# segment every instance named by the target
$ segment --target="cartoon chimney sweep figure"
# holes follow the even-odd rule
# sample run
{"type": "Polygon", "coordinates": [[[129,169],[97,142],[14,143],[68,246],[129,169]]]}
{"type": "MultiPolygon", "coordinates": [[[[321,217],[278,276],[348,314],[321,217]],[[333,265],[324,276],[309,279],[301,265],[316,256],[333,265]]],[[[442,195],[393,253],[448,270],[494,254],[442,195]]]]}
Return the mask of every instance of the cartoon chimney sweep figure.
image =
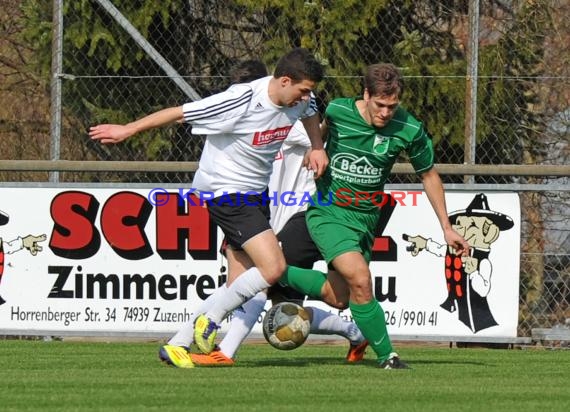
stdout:
{"type": "MultiPolygon", "coordinates": [[[[2,239],[0,237],[0,285],[1,283],[2,277],[4,270],[4,252],[2,239]]],[[[0,210],[0,226],[6,225],[7,224],[9,220],[9,216],[7,214],[0,210]]],[[[0,295],[0,305],[1,305],[5,302],[0,295]]]]}
{"type": "MultiPolygon", "coordinates": [[[[17,238],[10,241],[6,241],[0,236],[0,283],[1,285],[5,262],[5,256],[11,254],[12,254],[24,249],[28,250],[32,256],[36,256],[43,248],[38,243],[46,240],[46,234],[42,234],[38,236],[28,235],[23,237],[19,235],[17,238]]],[[[7,214],[0,210],[0,226],[7,224],[9,221],[9,217],[7,214]]],[[[5,300],[0,296],[0,305],[4,304],[5,300]]]]}
{"type": "Polygon", "coordinates": [[[458,311],[458,318],[474,332],[493,326],[498,325],[490,310],[487,297],[491,287],[491,278],[492,266],[489,260],[491,245],[498,237],[500,231],[504,231],[513,227],[514,223],[510,217],[490,209],[487,198],[484,194],[477,194],[466,209],[453,212],[448,216],[455,230],[459,232],[467,241],[471,248],[471,256],[462,259],[456,255],[448,248],[445,258],[445,274],[448,293],[448,297],[440,306],[450,312],[458,311]]]}

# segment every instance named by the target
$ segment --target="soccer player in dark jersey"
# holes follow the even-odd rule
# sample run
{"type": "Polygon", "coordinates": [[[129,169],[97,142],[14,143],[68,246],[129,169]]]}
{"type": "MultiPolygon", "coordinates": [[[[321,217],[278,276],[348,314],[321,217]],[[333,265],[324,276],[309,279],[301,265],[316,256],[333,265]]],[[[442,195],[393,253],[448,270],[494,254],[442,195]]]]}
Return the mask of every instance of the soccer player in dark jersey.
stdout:
{"type": "MultiPolygon", "coordinates": [[[[434,153],[431,139],[421,122],[400,106],[400,100],[404,87],[403,80],[397,68],[391,64],[376,64],[368,67],[364,79],[364,92],[361,98],[339,98],[331,101],[326,109],[324,123],[327,144],[326,149],[330,162],[325,174],[317,182],[317,192],[314,196],[314,205],[309,206],[306,216],[309,231],[327,263],[332,265],[341,278],[329,276],[328,281],[336,292],[339,302],[347,301],[354,320],[376,354],[379,366],[385,369],[402,369],[408,367],[393,349],[387,331],[384,312],[374,296],[369,265],[375,230],[379,217],[384,185],[393,165],[401,152],[406,152],[416,172],[420,176],[426,194],[437,216],[447,244],[454,248],[458,255],[466,255],[470,249],[467,243],[452,227],[447,214],[443,185],[438,173],[434,168],[434,153]],[[328,204],[329,194],[332,194],[332,204],[328,204]]],[[[307,275],[310,270],[290,267],[281,281],[309,294],[310,290],[319,290],[313,285],[307,285],[307,275]]]]}

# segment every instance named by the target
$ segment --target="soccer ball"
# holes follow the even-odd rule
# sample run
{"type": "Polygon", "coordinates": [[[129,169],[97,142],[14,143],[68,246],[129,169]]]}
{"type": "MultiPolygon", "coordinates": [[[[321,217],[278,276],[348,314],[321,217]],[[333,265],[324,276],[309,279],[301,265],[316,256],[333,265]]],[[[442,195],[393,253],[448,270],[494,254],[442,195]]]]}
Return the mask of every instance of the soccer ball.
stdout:
{"type": "Polygon", "coordinates": [[[275,305],[269,309],[264,318],[263,323],[263,330],[264,336],[268,343],[277,349],[284,350],[292,350],[302,345],[308,337],[310,329],[310,321],[308,312],[303,307],[291,302],[283,302],[275,305]]]}

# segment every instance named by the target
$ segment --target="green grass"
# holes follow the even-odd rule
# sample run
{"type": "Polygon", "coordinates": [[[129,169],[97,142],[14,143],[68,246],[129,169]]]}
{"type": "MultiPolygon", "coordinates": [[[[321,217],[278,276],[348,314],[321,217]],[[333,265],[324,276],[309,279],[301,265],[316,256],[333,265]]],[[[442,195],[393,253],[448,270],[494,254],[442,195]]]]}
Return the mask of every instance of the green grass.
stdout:
{"type": "Polygon", "coordinates": [[[344,364],[345,346],[306,345],[292,352],[280,352],[267,345],[245,345],[240,351],[238,364],[230,368],[198,368],[183,370],[164,366],[157,359],[157,343],[50,342],[2,340],[0,344],[0,410],[5,411],[193,411],[414,411],[568,411],[570,403],[570,351],[465,349],[403,346],[399,349],[403,359],[409,362],[413,370],[387,371],[377,369],[370,353],[360,365],[344,364]]]}

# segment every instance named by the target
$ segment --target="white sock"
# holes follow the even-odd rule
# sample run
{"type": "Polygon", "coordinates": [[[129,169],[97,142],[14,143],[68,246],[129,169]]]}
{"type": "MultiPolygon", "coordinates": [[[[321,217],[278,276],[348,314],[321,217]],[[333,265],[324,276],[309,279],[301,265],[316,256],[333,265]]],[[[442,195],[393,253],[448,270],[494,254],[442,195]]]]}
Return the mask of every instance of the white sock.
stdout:
{"type": "Polygon", "coordinates": [[[259,292],[271,286],[263,277],[256,267],[252,267],[237,277],[228,288],[223,299],[217,299],[205,314],[209,319],[219,325],[224,318],[233,310],[240,306],[259,292]]]}
{"type": "Polygon", "coordinates": [[[351,344],[359,344],[365,339],[355,323],[345,320],[339,316],[321,309],[314,307],[310,307],[313,315],[310,327],[310,333],[317,334],[327,334],[325,335],[336,334],[342,336],[349,340],[351,344]]]}
{"type": "Polygon", "coordinates": [[[222,300],[228,289],[227,285],[224,284],[205,300],[201,304],[197,311],[192,314],[190,320],[182,326],[182,327],[168,342],[168,344],[178,346],[184,346],[189,347],[194,338],[194,321],[197,316],[208,311],[218,299],[222,300]]]}
{"type": "Polygon", "coordinates": [[[243,341],[248,335],[255,324],[258,320],[264,308],[267,297],[265,291],[261,291],[241,306],[233,311],[233,317],[230,323],[230,328],[219,345],[221,352],[229,358],[234,358],[236,352],[243,341]]]}

